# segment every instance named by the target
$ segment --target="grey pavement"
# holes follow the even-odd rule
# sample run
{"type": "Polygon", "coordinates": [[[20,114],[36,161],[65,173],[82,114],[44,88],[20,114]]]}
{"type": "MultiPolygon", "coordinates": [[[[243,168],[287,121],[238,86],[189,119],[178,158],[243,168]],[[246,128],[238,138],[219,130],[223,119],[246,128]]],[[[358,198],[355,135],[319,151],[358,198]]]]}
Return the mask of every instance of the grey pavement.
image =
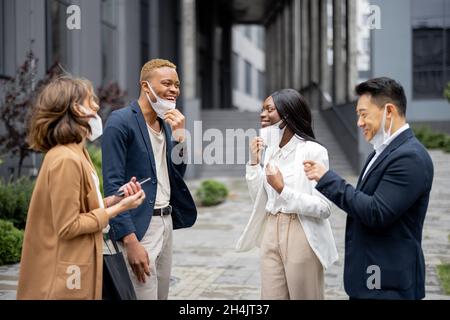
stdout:
{"type": "MultiPolygon", "coordinates": [[[[260,288],[259,258],[257,249],[244,253],[235,252],[234,247],[250,215],[251,203],[243,176],[235,178],[216,178],[229,186],[230,194],[226,202],[215,207],[199,207],[197,222],[193,228],[174,231],[174,254],[171,287],[169,299],[223,299],[238,300],[259,299],[260,288]]],[[[437,276],[436,266],[441,263],[450,263],[450,243],[448,237],[450,231],[450,155],[439,151],[430,151],[435,167],[435,177],[423,235],[423,246],[426,263],[426,299],[450,300],[450,296],[444,294],[437,276]]],[[[345,215],[340,209],[333,207],[333,213],[330,219],[339,253],[341,259],[327,270],[325,275],[326,299],[348,299],[343,287],[342,281],[344,249],[345,215]]],[[[18,264],[0,267],[0,299],[14,299],[17,282],[18,264]]],[[[192,192],[198,187],[200,181],[188,181],[192,192]]],[[[348,176],[346,180],[355,185],[357,176],[348,176]]]]}
{"type": "MultiPolygon", "coordinates": [[[[244,178],[217,178],[228,186],[231,192],[228,201],[214,208],[199,207],[198,221],[193,228],[174,231],[174,254],[173,281],[169,299],[259,299],[260,288],[259,258],[257,249],[246,253],[238,253],[233,249],[251,213],[251,203],[244,178]]],[[[426,281],[426,299],[446,299],[450,300],[450,296],[444,294],[437,277],[436,266],[441,263],[450,263],[450,243],[448,237],[450,231],[450,155],[439,151],[430,151],[435,167],[435,178],[428,211],[424,228],[423,245],[427,268],[426,281]]],[[[334,205],[330,219],[339,253],[340,259],[325,272],[326,299],[348,299],[343,287],[343,268],[345,221],[346,214],[334,205]]],[[[355,185],[357,180],[357,176],[346,176],[347,181],[355,185]]],[[[191,190],[195,190],[199,185],[199,181],[190,181],[191,190]]]]}

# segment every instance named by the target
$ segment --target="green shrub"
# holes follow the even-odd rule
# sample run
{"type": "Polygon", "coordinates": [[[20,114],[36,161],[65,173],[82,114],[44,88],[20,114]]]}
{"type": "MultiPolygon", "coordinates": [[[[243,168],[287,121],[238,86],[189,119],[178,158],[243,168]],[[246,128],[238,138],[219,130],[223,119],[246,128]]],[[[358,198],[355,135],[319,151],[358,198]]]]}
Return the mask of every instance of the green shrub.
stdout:
{"type": "Polygon", "coordinates": [[[420,127],[418,128],[414,128],[414,131],[417,138],[426,148],[431,149],[440,149],[446,152],[450,152],[450,135],[444,133],[434,132],[428,127],[420,127]]]}
{"type": "Polygon", "coordinates": [[[445,293],[445,294],[450,295],[450,264],[442,264],[437,266],[438,274],[439,277],[443,288],[445,293]]]}
{"type": "Polygon", "coordinates": [[[211,206],[219,204],[225,200],[228,195],[228,190],[225,185],[217,181],[213,180],[206,180],[202,182],[202,183],[199,189],[197,190],[196,195],[203,206],[211,206]]]}
{"type": "Polygon", "coordinates": [[[20,229],[24,229],[29,205],[35,183],[34,181],[27,177],[23,177],[13,181],[5,182],[0,179],[0,219],[10,220],[14,225],[14,226],[20,229]]]}
{"type": "Polygon", "coordinates": [[[450,103],[450,82],[448,83],[447,84],[446,88],[444,88],[444,96],[450,103]]]}
{"type": "Polygon", "coordinates": [[[102,166],[102,156],[101,149],[90,143],[87,147],[89,154],[94,165],[99,179],[100,185],[100,190],[103,195],[103,187],[102,166]]]}
{"type": "Polygon", "coordinates": [[[9,264],[15,263],[20,261],[21,253],[23,238],[23,231],[16,229],[10,221],[0,220],[0,265],[9,264]]]}

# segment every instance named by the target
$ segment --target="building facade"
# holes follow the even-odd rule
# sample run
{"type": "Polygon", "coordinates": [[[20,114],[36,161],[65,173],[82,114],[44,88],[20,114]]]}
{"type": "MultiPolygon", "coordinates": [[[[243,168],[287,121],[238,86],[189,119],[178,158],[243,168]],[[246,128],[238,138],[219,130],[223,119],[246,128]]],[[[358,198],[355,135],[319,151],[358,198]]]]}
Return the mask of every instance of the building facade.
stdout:
{"type": "Polygon", "coordinates": [[[38,59],[38,77],[43,76],[46,70],[55,62],[59,62],[68,73],[90,79],[96,87],[112,82],[117,82],[127,92],[129,97],[136,97],[139,91],[138,79],[141,65],[151,57],[163,56],[177,63],[179,55],[179,1],[127,0],[0,0],[1,14],[5,17],[1,21],[2,35],[2,66],[0,73],[4,76],[12,75],[17,67],[24,61],[27,50],[32,50],[38,59]],[[69,29],[68,24],[75,11],[70,10],[72,5],[76,5],[80,10],[80,28],[69,29]]]}
{"type": "MultiPolygon", "coordinates": [[[[175,0],[5,0],[0,0],[0,77],[7,78],[15,75],[17,69],[25,60],[27,52],[32,50],[36,58],[37,70],[36,79],[42,78],[46,72],[54,63],[58,63],[64,71],[75,76],[84,77],[92,81],[96,89],[115,82],[127,93],[125,101],[131,101],[139,96],[139,81],[140,69],[145,62],[154,57],[164,57],[181,66],[180,57],[180,9],[182,2],[175,0]]],[[[3,154],[4,163],[0,167],[1,176],[15,175],[17,161],[3,154]]],[[[27,159],[23,173],[36,173],[36,160],[27,159]]]]}
{"type": "Polygon", "coordinates": [[[266,74],[265,73],[265,41],[264,27],[260,25],[235,25],[232,30],[233,34],[232,41],[232,86],[233,90],[232,95],[232,104],[234,108],[243,111],[259,111],[263,101],[267,95],[265,83],[266,74]]]}
{"type": "Polygon", "coordinates": [[[409,122],[418,125],[427,125],[437,130],[450,132],[450,104],[443,96],[444,87],[450,80],[450,0],[433,0],[429,1],[411,0],[398,0],[394,1],[372,0],[371,4],[379,7],[381,22],[380,29],[372,29],[371,34],[371,44],[372,76],[388,76],[399,80],[405,89],[408,100],[407,118],[409,122]]]}
{"type": "MultiPolygon", "coordinates": [[[[28,51],[32,49],[37,59],[38,77],[42,77],[51,64],[57,62],[69,73],[91,79],[96,89],[115,81],[127,93],[126,102],[136,99],[139,93],[139,74],[141,66],[150,59],[159,57],[171,60],[177,64],[182,86],[178,106],[185,115],[189,131],[194,133],[194,122],[208,119],[211,128],[220,126],[214,121],[220,118],[232,127],[236,119],[243,120],[242,112],[257,112],[266,94],[284,87],[295,88],[306,95],[314,109],[318,110],[327,121],[327,125],[335,134],[342,148],[355,168],[360,168],[370,149],[356,126],[354,85],[360,80],[383,75],[397,79],[404,85],[409,102],[407,117],[411,123],[427,124],[449,131],[450,112],[449,103],[441,96],[442,88],[450,80],[449,29],[450,0],[398,0],[394,1],[366,0],[212,0],[0,0],[0,77],[6,78],[15,74],[16,68],[24,61],[28,51]],[[80,28],[69,28],[68,21],[75,13],[73,6],[80,9],[80,28]],[[378,11],[380,20],[371,24],[378,11]],[[226,120],[220,112],[229,112],[226,120]]],[[[14,174],[14,161],[7,158],[0,168],[1,176],[14,174]]],[[[192,152],[201,152],[203,136],[195,136],[192,142],[192,152]]],[[[190,166],[187,176],[198,176],[200,167],[190,166]]],[[[28,161],[26,165],[32,170],[36,162],[28,161]]]]}

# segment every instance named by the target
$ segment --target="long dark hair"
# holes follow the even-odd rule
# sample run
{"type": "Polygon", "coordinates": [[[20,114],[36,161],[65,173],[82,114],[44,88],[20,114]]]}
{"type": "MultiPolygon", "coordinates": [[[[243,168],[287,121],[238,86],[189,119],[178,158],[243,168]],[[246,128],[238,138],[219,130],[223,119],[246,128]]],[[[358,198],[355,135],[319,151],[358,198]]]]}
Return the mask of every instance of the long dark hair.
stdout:
{"type": "Polygon", "coordinates": [[[282,89],[271,94],[273,100],[276,108],[281,118],[292,132],[307,141],[311,141],[319,143],[316,139],[312,127],[312,118],[309,105],[305,98],[297,91],[293,89],[282,89]]]}

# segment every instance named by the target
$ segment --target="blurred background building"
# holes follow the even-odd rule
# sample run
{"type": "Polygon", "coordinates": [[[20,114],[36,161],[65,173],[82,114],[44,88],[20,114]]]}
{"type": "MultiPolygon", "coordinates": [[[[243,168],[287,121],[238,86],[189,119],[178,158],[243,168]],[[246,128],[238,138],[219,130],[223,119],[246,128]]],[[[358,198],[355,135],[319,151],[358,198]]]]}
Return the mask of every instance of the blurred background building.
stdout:
{"type": "Polygon", "coordinates": [[[428,124],[437,129],[450,133],[450,107],[448,103],[443,97],[444,88],[450,80],[450,0],[431,0],[427,1],[415,0],[405,0],[393,1],[375,0],[371,2],[379,6],[381,13],[382,29],[372,31],[371,53],[372,61],[372,75],[377,76],[386,74],[400,81],[405,88],[409,103],[407,115],[410,122],[420,124],[428,124]]]}
{"type": "Polygon", "coordinates": [[[234,108],[243,111],[257,111],[261,110],[262,102],[266,98],[265,75],[265,36],[264,27],[257,25],[237,25],[232,27],[232,86],[233,90],[232,97],[232,103],[234,108]]]}
{"type": "MultiPolygon", "coordinates": [[[[372,77],[388,76],[399,80],[405,87],[409,102],[407,115],[410,123],[425,124],[450,132],[450,106],[442,96],[443,88],[450,79],[450,0],[245,0],[0,0],[0,78],[12,77],[26,58],[27,51],[32,50],[37,58],[37,77],[43,77],[50,66],[57,61],[67,72],[92,80],[96,88],[108,88],[108,84],[116,82],[121,89],[126,91],[125,102],[137,99],[139,92],[139,74],[141,66],[150,59],[159,57],[171,60],[177,64],[182,84],[182,93],[178,106],[186,116],[188,129],[193,133],[194,121],[202,120],[203,131],[210,129],[258,128],[260,105],[267,94],[284,87],[295,88],[307,96],[312,106],[317,136],[328,148],[332,167],[343,174],[353,174],[359,170],[370,149],[356,126],[354,84],[372,77]],[[81,10],[81,30],[67,28],[68,8],[76,4],[81,10]]],[[[189,165],[188,177],[243,175],[244,165],[197,165],[189,165]]],[[[0,167],[1,176],[14,174],[15,160],[3,155],[4,162],[0,167]]],[[[209,142],[196,135],[192,144],[193,152],[201,153],[201,147],[209,142]]],[[[226,154],[232,151],[247,152],[246,146],[227,145],[226,154]]],[[[33,172],[33,163],[29,158],[25,166],[33,172]]]]}

